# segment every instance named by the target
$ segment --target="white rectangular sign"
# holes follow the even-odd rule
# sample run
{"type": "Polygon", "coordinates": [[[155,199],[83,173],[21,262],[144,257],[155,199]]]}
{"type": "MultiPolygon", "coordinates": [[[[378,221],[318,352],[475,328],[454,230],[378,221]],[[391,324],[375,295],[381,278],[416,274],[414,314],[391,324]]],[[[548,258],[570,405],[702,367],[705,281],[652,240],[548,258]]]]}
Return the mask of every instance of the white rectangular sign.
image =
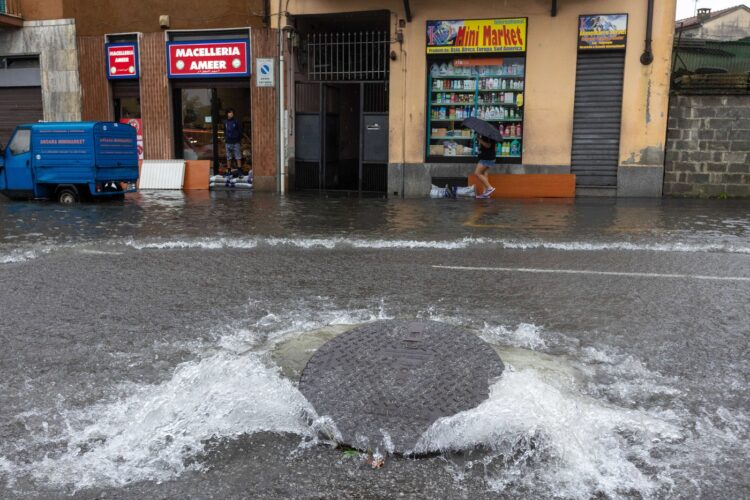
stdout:
{"type": "Polygon", "coordinates": [[[274,74],[274,58],[256,58],[256,87],[275,87],[274,74]]]}

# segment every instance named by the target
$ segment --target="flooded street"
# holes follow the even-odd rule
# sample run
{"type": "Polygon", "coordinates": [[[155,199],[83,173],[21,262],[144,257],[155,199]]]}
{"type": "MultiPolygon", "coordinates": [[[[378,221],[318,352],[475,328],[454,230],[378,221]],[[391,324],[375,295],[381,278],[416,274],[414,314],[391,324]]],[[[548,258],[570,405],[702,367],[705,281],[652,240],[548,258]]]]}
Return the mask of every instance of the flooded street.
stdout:
{"type": "MultiPolygon", "coordinates": [[[[161,498],[543,498],[750,498],[750,202],[659,200],[497,201],[400,200],[207,192],[202,194],[140,194],[119,202],[63,207],[53,203],[0,202],[0,498],[161,498]],[[465,328],[488,342],[505,361],[506,371],[491,387],[490,398],[474,409],[434,423],[416,446],[421,458],[388,457],[384,469],[374,470],[358,454],[333,446],[321,429],[323,421],[297,389],[300,372],[315,350],[328,340],[362,323],[391,318],[436,320],[465,328]]],[[[387,443],[372,444],[379,451],[387,451],[387,443]]]]}

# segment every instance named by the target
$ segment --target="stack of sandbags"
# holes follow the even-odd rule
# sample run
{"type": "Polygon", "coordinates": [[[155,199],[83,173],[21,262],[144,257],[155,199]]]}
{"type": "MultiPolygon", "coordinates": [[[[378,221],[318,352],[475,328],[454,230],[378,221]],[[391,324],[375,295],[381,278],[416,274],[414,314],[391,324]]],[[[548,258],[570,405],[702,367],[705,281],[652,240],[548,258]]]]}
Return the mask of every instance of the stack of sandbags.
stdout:
{"type": "Polygon", "coordinates": [[[209,189],[252,189],[252,175],[235,177],[216,175],[211,177],[210,178],[209,189]]]}

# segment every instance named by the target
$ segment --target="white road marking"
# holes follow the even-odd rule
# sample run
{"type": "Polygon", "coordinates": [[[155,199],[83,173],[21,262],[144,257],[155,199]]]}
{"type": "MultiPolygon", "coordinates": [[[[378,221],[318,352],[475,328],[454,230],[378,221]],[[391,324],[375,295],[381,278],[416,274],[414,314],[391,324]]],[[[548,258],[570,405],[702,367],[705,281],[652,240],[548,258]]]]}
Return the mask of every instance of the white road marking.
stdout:
{"type": "Polygon", "coordinates": [[[447,266],[438,265],[433,265],[432,268],[451,270],[476,271],[497,272],[520,273],[550,274],[593,275],[627,277],[659,278],[676,279],[685,279],[715,281],[750,282],[750,277],[732,277],[701,275],[630,272],[599,271],[591,270],[557,269],[527,268],[491,267],[447,266]]]}

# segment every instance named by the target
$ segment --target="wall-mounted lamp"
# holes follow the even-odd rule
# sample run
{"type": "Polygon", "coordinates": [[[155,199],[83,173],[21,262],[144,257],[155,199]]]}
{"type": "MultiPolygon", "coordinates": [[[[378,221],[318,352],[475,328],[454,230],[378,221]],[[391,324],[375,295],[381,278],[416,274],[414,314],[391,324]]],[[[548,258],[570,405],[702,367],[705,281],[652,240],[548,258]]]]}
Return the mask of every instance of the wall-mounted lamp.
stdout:
{"type": "Polygon", "coordinates": [[[168,29],[170,26],[170,16],[168,15],[160,15],[159,18],[159,24],[161,29],[168,29]]]}

